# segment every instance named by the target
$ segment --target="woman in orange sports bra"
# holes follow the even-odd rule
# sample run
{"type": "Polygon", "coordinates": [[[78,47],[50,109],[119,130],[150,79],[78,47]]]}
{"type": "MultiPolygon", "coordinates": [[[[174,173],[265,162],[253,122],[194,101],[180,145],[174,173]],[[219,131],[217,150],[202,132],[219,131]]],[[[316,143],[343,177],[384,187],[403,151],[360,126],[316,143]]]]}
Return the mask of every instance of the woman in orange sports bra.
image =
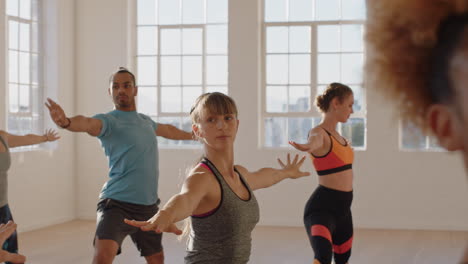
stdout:
{"type": "Polygon", "coordinates": [[[313,164],[319,176],[319,185],[311,196],[306,205],[304,215],[304,223],[315,255],[313,264],[331,264],[333,256],[336,264],[347,264],[351,254],[353,235],[352,213],[350,209],[353,197],[353,173],[352,166],[354,155],[350,143],[335,130],[338,122],[345,123],[353,112],[354,95],[351,89],[347,86],[340,83],[330,83],[324,93],[316,97],[316,105],[323,114],[322,123],[310,130],[307,143],[301,144],[290,141],[289,143],[298,150],[310,153],[313,164]]]}

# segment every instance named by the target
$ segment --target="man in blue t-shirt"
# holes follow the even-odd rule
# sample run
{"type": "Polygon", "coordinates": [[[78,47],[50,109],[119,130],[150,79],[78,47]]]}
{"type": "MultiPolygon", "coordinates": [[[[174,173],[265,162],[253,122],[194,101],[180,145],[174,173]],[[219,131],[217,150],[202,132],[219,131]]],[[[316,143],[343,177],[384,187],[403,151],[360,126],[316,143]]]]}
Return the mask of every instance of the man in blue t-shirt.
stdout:
{"type": "Polygon", "coordinates": [[[121,244],[126,236],[130,235],[141,254],[146,258],[147,263],[164,263],[163,249],[161,243],[162,236],[153,232],[145,232],[124,223],[124,219],[146,220],[152,217],[158,210],[159,201],[157,192],[159,172],[158,165],[158,148],[156,135],[175,140],[192,140],[192,134],[181,130],[171,125],[156,123],[149,117],[136,111],[135,97],[138,91],[134,75],[126,69],[121,67],[118,71],[111,75],[109,93],[113,100],[115,110],[105,114],[97,114],[91,118],[80,115],[68,118],[60,106],[48,97],[46,105],[52,119],[58,126],[73,132],[86,132],[91,135],[99,138],[109,162],[109,179],[104,185],[99,196],[100,200],[97,206],[97,226],[94,241],[95,252],[93,262],[94,264],[111,263],[115,257],[121,250],[121,244]]]}

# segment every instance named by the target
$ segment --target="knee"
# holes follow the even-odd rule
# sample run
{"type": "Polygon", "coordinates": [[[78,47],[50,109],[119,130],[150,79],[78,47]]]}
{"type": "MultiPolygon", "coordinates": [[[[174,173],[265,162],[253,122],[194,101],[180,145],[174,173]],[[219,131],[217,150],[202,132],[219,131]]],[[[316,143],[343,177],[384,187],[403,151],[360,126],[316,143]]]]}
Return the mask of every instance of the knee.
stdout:
{"type": "Polygon", "coordinates": [[[145,257],[148,264],[163,264],[164,262],[164,254],[163,252],[159,252],[159,253],[154,254],[150,256],[145,257]]]}
{"type": "Polygon", "coordinates": [[[112,264],[114,257],[115,259],[115,254],[109,251],[97,250],[96,249],[93,259],[93,264],[112,264]]]}

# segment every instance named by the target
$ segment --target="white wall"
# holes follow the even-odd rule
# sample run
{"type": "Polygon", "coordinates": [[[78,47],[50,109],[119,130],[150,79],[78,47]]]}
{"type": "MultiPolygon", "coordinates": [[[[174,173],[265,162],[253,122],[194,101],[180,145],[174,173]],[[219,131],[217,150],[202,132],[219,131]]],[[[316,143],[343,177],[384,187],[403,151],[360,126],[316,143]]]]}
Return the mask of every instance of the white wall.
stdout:
{"type": "MultiPolygon", "coordinates": [[[[440,152],[432,153],[398,151],[398,128],[389,107],[369,90],[368,101],[367,151],[356,152],[355,171],[355,198],[353,206],[354,222],[357,227],[389,228],[441,229],[468,230],[467,185],[461,160],[456,155],[440,152]]],[[[112,110],[111,100],[106,93],[109,74],[119,66],[133,66],[128,54],[130,46],[127,36],[127,27],[131,22],[127,0],[76,0],[76,50],[76,113],[88,115],[112,110]]],[[[275,166],[277,156],[284,156],[287,151],[258,149],[259,100],[261,56],[260,49],[260,0],[230,0],[230,54],[229,69],[230,93],[237,101],[240,111],[240,129],[236,145],[236,162],[253,170],[265,166],[275,166]]],[[[256,193],[261,205],[261,225],[274,225],[301,226],[303,206],[317,184],[315,175],[309,178],[292,181],[288,180],[267,190],[261,190],[256,193]]],[[[78,202],[77,213],[80,218],[94,219],[98,193],[107,176],[107,162],[97,139],[84,135],[78,135],[76,145],[77,198],[78,202]]],[[[174,150],[160,149],[160,181],[159,194],[164,204],[173,193],[178,191],[186,170],[200,155],[201,151],[189,150],[174,150]]],[[[313,170],[309,162],[305,168],[313,170]]]]}
{"type": "MultiPolygon", "coordinates": [[[[11,152],[12,162],[9,172],[9,203],[15,220],[18,224],[18,231],[30,230],[74,219],[76,216],[75,195],[74,144],[72,136],[59,130],[61,138],[56,149],[24,152],[11,152]]],[[[73,0],[45,0],[44,21],[47,29],[44,44],[47,51],[45,62],[47,66],[45,82],[47,87],[48,93],[64,105],[65,110],[69,112],[73,111],[74,103],[73,63],[74,59],[74,42],[73,0]]],[[[0,107],[0,116],[5,116],[5,107],[0,107]]],[[[0,89],[5,89],[6,85],[1,85],[0,89]]]]}

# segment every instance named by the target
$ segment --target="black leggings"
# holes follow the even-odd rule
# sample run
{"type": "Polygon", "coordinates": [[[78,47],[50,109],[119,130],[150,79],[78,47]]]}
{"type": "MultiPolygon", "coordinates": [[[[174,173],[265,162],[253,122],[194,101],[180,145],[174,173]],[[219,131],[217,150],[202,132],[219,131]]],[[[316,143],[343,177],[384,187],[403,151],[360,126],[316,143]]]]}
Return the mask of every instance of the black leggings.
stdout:
{"type": "Polygon", "coordinates": [[[353,235],[353,227],[351,210],[350,209],[353,197],[353,191],[346,192],[335,190],[319,185],[311,196],[306,205],[304,215],[304,223],[310,242],[315,254],[315,263],[326,264],[330,264],[333,256],[336,264],[344,264],[348,262],[351,254],[353,235]]]}
{"type": "MultiPolygon", "coordinates": [[[[8,251],[6,252],[14,253],[18,253],[18,248],[17,233],[15,230],[14,233],[6,240],[2,246],[2,249],[8,251]]],[[[13,220],[9,206],[8,207],[8,204],[0,208],[0,224],[4,224],[11,220],[13,221],[13,220]]],[[[12,262],[5,262],[6,264],[10,264],[12,262]]]]}

